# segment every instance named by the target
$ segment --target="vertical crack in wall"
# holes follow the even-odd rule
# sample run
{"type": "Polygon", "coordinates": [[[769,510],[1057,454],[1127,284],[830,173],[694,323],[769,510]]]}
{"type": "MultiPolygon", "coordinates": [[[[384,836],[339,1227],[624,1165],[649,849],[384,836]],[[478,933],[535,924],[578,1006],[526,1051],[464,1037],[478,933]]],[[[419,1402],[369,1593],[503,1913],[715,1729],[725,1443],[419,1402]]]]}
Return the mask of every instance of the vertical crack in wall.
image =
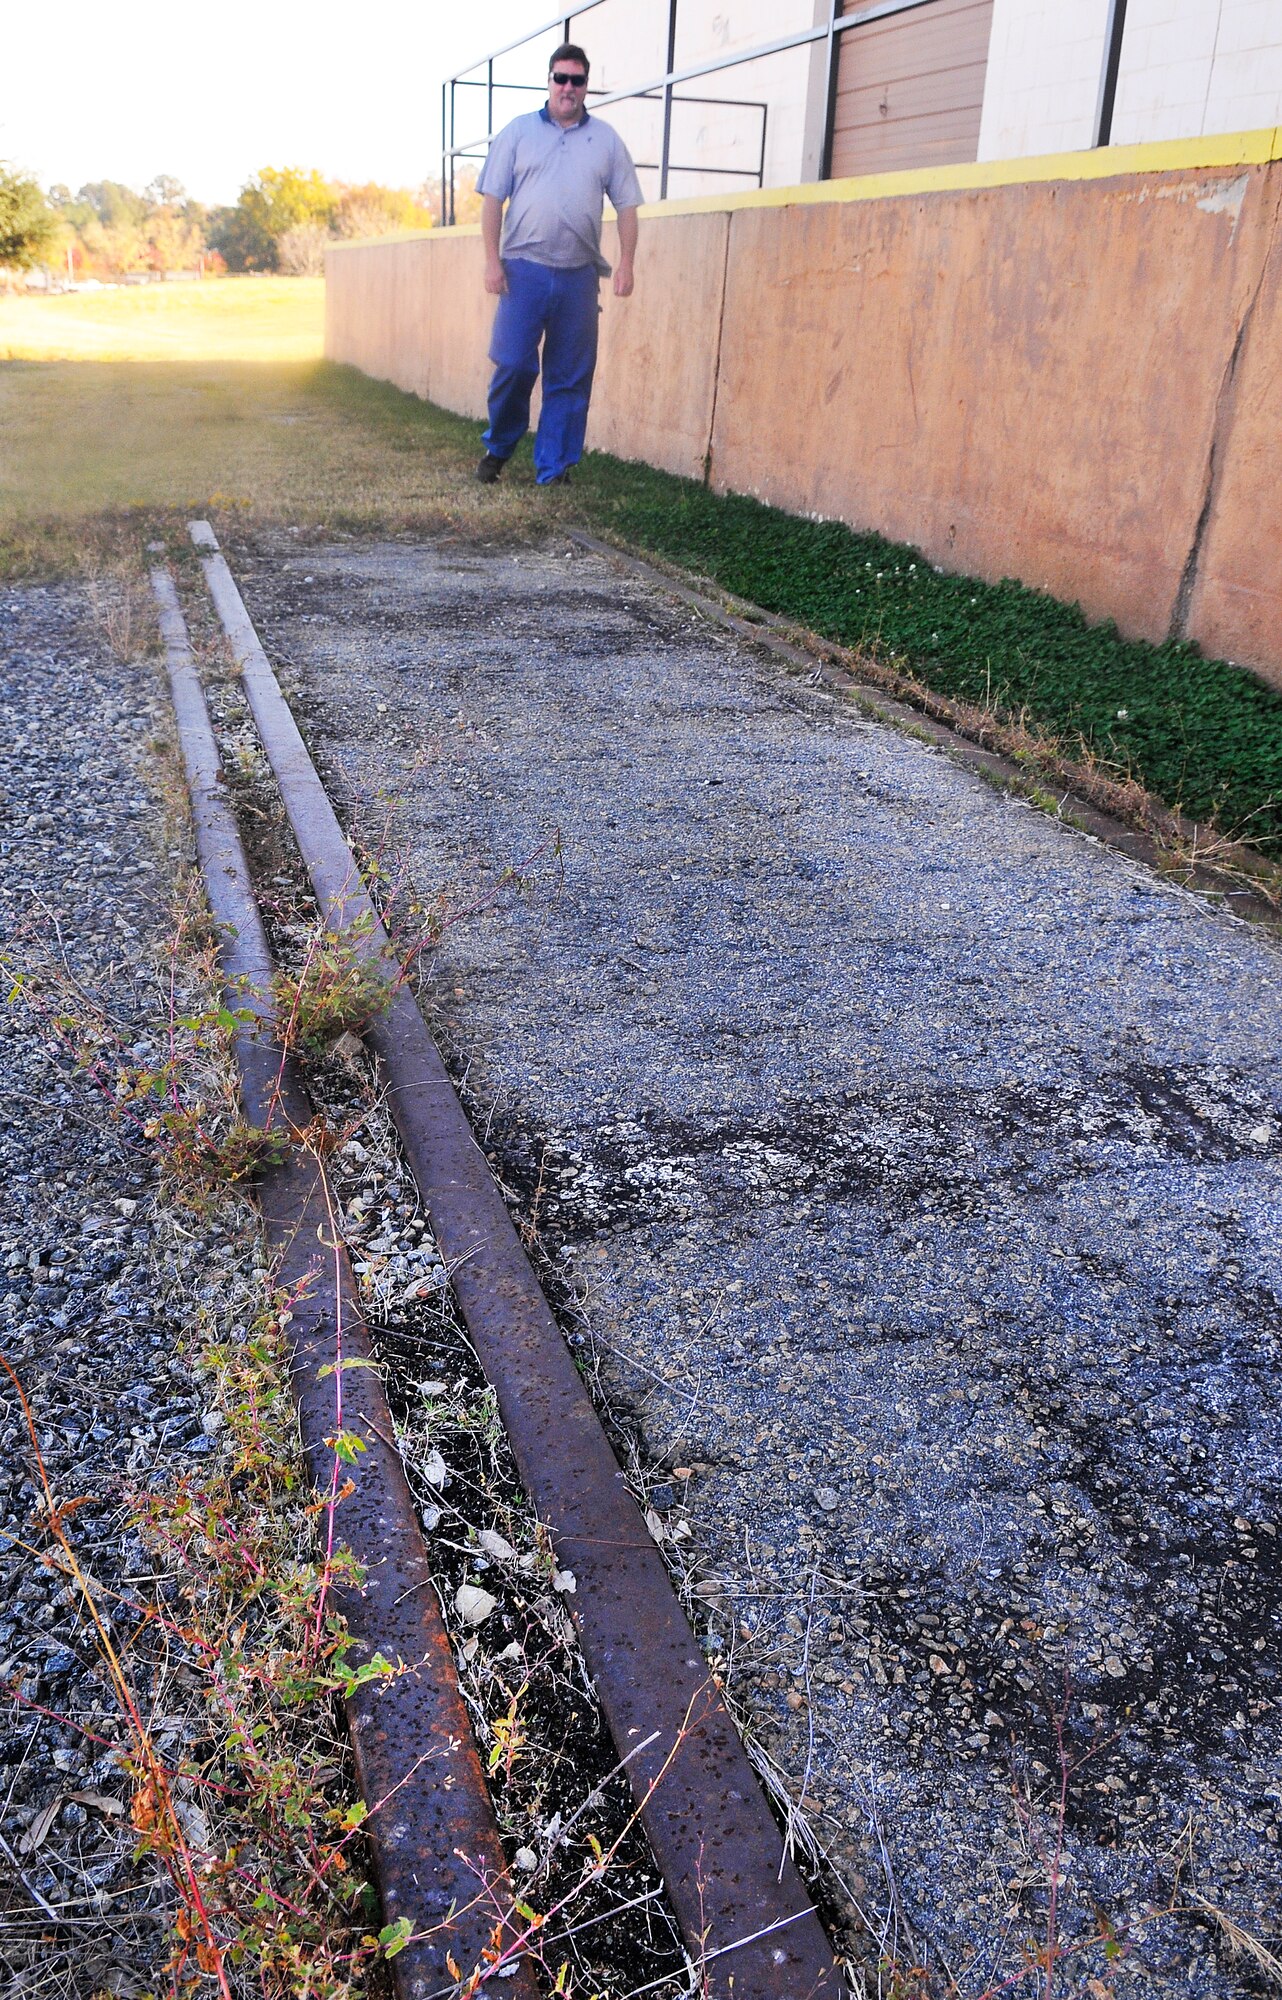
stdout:
{"type": "Polygon", "coordinates": [[[1219,493],[1220,474],[1236,410],[1236,381],[1245,343],[1267,275],[1272,265],[1282,207],[1282,192],[1280,188],[1267,229],[1265,244],[1257,277],[1239,323],[1233,346],[1217,395],[1205,479],[1202,504],[1174,600],[1168,636],[1172,640],[1186,640],[1193,598],[1197,587],[1201,557],[1219,493]]]}
{"type": "Polygon", "coordinates": [[[706,451],[704,457],[703,480],[705,486],[710,485],[712,468],[717,405],[721,367],[722,334],[724,325],[728,282],[730,243],[735,217],[732,211],[727,213],[719,312],[714,356],[712,396],[706,451]]]}

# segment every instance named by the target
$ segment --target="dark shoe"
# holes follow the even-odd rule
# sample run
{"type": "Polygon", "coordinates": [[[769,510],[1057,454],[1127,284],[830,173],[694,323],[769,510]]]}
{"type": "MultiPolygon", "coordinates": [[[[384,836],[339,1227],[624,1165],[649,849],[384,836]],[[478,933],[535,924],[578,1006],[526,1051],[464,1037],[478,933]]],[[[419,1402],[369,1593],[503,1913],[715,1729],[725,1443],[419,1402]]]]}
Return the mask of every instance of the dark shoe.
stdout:
{"type": "Polygon", "coordinates": [[[474,477],[481,483],[492,484],[498,480],[503,470],[506,460],[487,453],[477,464],[474,477]]]}
{"type": "Polygon", "coordinates": [[[568,467],[541,483],[545,485],[567,485],[572,483],[572,468],[568,467]]]}

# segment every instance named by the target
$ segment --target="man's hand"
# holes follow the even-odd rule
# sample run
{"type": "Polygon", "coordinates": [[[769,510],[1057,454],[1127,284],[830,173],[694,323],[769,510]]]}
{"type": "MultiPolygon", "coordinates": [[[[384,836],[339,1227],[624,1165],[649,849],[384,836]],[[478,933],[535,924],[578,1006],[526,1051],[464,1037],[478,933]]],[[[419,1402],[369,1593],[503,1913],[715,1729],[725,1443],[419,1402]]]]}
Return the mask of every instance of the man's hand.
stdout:
{"type": "Polygon", "coordinates": [[[616,297],[623,298],[631,297],[634,289],[634,272],[632,266],[621,262],[615,269],[613,277],[613,290],[616,297]]]}
{"type": "Polygon", "coordinates": [[[484,281],[486,293],[498,295],[504,294],[508,291],[507,281],[501,261],[495,259],[492,263],[487,260],[484,281]]]}

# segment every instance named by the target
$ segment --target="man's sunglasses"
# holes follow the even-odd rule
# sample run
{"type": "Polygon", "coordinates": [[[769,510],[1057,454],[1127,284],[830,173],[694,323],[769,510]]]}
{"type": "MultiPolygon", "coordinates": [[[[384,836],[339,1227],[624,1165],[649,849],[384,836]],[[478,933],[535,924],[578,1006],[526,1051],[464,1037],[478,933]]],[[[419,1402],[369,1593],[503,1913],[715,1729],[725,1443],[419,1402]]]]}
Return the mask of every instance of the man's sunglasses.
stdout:
{"type": "Polygon", "coordinates": [[[586,86],[588,79],[585,73],[574,74],[556,71],[551,73],[551,81],[560,86],[572,86],[578,88],[586,86]]]}

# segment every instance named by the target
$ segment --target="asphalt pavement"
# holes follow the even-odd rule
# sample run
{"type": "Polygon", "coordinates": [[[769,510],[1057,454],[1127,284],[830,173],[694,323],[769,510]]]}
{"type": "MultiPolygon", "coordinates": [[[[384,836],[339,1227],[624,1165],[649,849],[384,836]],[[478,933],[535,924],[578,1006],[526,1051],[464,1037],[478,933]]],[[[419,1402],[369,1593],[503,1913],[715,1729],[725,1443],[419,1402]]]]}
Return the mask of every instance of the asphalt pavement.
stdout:
{"type": "Polygon", "coordinates": [[[1282,1812],[1279,1622],[1282,955],[1275,943],[783,669],[650,585],[585,554],[451,543],[299,546],[285,537],[231,553],[248,604],[344,810],[455,911],[430,986],[431,1012],[502,1172],[595,1332],[607,1390],[639,1429],[654,1472],[655,1525],[695,1573],[706,1644],[833,1861],[836,1900],[860,1906],[887,1956],[964,1995],[1045,1988],[1031,1960],[1054,1946],[1056,1993],[1244,1995],[1265,1991],[1262,1951],[1279,1952],[1282,1812]]]}

